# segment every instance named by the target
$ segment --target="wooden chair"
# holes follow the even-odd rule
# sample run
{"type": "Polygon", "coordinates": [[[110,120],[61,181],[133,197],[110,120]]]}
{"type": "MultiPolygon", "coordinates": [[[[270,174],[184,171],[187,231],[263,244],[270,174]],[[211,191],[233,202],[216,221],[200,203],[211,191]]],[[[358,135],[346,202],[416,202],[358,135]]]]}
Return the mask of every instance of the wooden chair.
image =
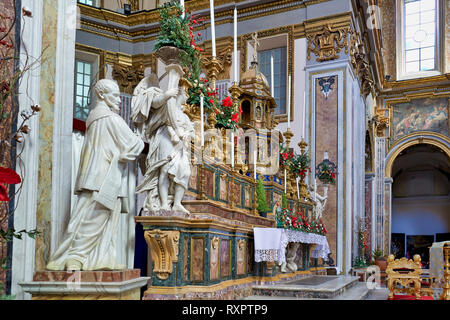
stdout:
{"type": "Polygon", "coordinates": [[[413,295],[417,299],[421,299],[421,277],[422,271],[420,263],[421,259],[419,255],[415,255],[412,260],[404,257],[400,259],[395,259],[394,255],[389,255],[388,260],[388,264],[386,269],[387,279],[387,283],[389,291],[389,295],[388,299],[390,300],[394,299],[394,293],[405,293],[413,295]]]}

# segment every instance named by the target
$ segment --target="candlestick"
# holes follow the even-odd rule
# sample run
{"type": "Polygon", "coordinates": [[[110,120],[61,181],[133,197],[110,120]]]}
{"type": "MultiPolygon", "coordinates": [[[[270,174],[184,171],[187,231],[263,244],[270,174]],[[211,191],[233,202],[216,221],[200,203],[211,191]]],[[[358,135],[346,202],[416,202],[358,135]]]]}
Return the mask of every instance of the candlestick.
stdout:
{"type": "Polygon", "coordinates": [[[234,63],[234,82],[237,83],[238,81],[238,73],[237,46],[237,28],[238,18],[237,11],[237,7],[235,7],[234,10],[234,63]]]}
{"type": "Polygon", "coordinates": [[[201,145],[203,148],[204,144],[204,98],[203,94],[201,94],[200,101],[200,109],[201,127],[201,145]]]}
{"type": "Polygon", "coordinates": [[[291,75],[289,75],[288,80],[288,101],[287,105],[288,111],[288,128],[290,128],[290,124],[291,108],[291,75]]]}
{"type": "Polygon", "coordinates": [[[271,94],[273,98],[274,96],[274,61],[273,52],[271,55],[271,94]]]}
{"type": "Polygon", "coordinates": [[[212,57],[216,57],[216,46],[215,31],[214,12],[214,0],[210,0],[210,9],[211,27],[212,46],[212,57]]]}

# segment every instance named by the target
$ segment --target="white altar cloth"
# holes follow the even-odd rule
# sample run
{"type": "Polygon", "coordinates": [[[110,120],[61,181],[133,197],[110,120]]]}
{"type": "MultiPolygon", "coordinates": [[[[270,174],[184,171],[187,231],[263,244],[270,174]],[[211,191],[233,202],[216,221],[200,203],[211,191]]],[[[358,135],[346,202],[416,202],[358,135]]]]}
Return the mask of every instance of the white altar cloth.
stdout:
{"type": "Polygon", "coordinates": [[[285,262],[286,248],[289,242],[294,242],[310,244],[317,244],[311,253],[311,258],[322,258],[326,259],[331,251],[330,251],[326,236],[287,229],[279,228],[254,228],[255,258],[255,262],[270,261],[276,261],[280,264],[285,262]]]}

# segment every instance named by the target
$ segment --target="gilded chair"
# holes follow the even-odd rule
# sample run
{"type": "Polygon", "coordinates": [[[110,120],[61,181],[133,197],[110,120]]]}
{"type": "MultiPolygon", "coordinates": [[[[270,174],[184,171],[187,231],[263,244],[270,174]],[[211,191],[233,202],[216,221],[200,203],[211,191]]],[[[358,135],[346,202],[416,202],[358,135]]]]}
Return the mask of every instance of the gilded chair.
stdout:
{"type": "Polygon", "coordinates": [[[388,260],[388,264],[386,269],[387,279],[387,283],[389,291],[389,300],[394,299],[394,293],[405,293],[414,295],[417,300],[421,298],[420,292],[421,290],[421,277],[422,271],[420,263],[421,259],[419,255],[414,255],[413,260],[404,257],[400,259],[395,259],[394,255],[389,255],[388,260]]]}

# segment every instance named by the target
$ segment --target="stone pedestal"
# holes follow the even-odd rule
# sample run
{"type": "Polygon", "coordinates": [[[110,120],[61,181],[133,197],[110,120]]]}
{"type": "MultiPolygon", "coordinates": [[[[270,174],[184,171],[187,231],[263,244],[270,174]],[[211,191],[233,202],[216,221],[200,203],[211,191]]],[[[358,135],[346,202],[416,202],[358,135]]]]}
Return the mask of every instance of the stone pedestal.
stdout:
{"type": "Polygon", "coordinates": [[[32,300],[140,300],[140,288],[147,285],[149,277],[140,277],[140,270],[134,270],[108,271],[79,271],[75,272],[63,271],[39,271],[34,274],[33,281],[20,283],[24,291],[32,294],[32,300]]]}

